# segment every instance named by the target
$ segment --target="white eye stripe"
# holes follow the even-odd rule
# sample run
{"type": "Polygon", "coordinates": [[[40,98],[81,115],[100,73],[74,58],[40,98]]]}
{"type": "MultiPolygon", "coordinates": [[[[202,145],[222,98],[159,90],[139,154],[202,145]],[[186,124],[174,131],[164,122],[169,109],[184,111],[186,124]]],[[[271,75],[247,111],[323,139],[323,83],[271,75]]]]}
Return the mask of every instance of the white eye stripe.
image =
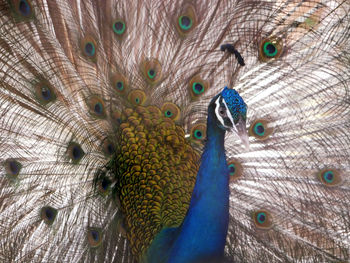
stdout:
{"type": "Polygon", "coordinates": [[[216,116],[222,125],[225,127],[224,123],[224,119],[222,117],[219,113],[220,103],[220,97],[221,99],[220,95],[215,102],[216,106],[215,108],[215,112],[216,116]]]}
{"type": "Polygon", "coordinates": [[[230,110],[229,110],[227,105],[224,99],[223,98],[223,102],[226,108],[226,111],[227,115],[231,122],[234,130],[235,129],[236,129],[234,121],[231,113],[230,110]]]}
{"type": "Polygon", "coordinates": [[[236,131],[238,129],[235,126],[232,115],[224,99],[221,98],[223,97],[218,97],[218,98],[215,102],[216,106],[215,109],[215,113],[218,119],[222,125],[224,127],[229,128],[233,128],[231,127],[227,127],[225,124],[223,117],[219,114],[220,104],[220,99],[223,102],[226,109],[226,114],[229,119],[231,122],[234,130],[236,131]]]}
{"type": "Polygon", "coordinates": [[[226,112],[228,117],[232,123],[233,124],[235,124],[233,120],[233,118],[231,112],[228,107],[225,100],[222,100],[222,101],[224,104],[226,108],[226,112]]]}

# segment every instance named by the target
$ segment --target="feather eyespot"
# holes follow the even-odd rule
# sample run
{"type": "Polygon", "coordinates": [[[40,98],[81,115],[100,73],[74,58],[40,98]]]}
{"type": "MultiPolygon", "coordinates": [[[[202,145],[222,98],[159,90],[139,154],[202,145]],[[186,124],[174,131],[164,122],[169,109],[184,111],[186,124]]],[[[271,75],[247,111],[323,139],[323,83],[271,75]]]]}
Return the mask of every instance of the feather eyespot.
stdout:
{"type": "Polygon", "coordinates": [[[249,130],[249,134],[250,136],[254,136],[256,139],[263,140],[267,139],[272,133],[273,132],[273,128],[269,127],[269,123],[268,120],[264,119],[256,119],[258,120],[254,120],[252,124],[250,125],[249,130]]]}
{"type": "Polygon", "coordinates": [[[95,46],[93,42],[87,42],[86,44],[85,42],[84,50],[86,55],[90,56],[94,56],[95,54],[95,46]]]}
{"type": "Polygon", "coordinates": [[[70,159],[73,164],[78,164],[81,159],[82,159],[85,154],[85,153],[82,149],[80,145],[74,142],[71,142],[68,146],[67,152],[70,159]]]}
{"type": "Polygon", "coordinates": [[[124,89],[124,82],[122,81],[117,81],[115,87],[116,85],[116,87],[119,91],[123,91],[124,89]]]}
{"type": "Polygon", "coordinates": [[[108,178],[104,178],[101,182],[101,187],[103,190],[107,190],[111,183],[109,179],[108,178]]]}
{"type": "Polygon", "coordinates": [[[272,37],[270,38],[265,39],[260,43],[259,52],[259,59],[264,62],[266,62],[272,59],[276,59],[279,58],[282,53],[283,49],[283,43],[281,39],[276,37],[272,37]]]}
{"type": "Polygon", "coordinates": [[[202,139],[203,137],[203,132],[200,130],[196,129],[193,134],[195,135],[193,136],[197,139],[202,139]]]}
{"type": "Polygon", "coordinates": [[[101,114],[103,111],[103,107],[101,102],[97,102],[94,106],[94,110],[96,114],[101,114]]]}
{"type": "Polygon", "coordinates": [[[31,13],[31,7],[27,1],[25,0],[20,0],[19,2],[19,6],[18,10],[22,13],[21,14],[25,16],[29,16],[31,13]]]}
{"type": "Polygon", "coordinates": [[[104,191],[108,189],[110,187],[111,183],[111,181],[107,178],[103,178],[101,181],[101,187],[104,191]]]}
{"type": "Polygon", "coordinates": [[[39,102],[45,105],[56,100],[56,95],[54,91],[50,85],[45,81],[41,81],[35,85],[35,95],[39,102]]]}
{"type": "Polygon", "coordinates": [[[19,174],[22,167],[21,163],[14,159],[7,159],[6,161],[5,159],[4,165],[7,175],[11,178],[17,178],[17,177],[19,174]]]}
{"type": "Polygon", "coordinates": [[[114,109],[111,114],[111,118],[113,122],[114,125],[119,125],[121,122],[122,121],[121,116],[121,112],[119,110],[115,109],[114,109]]]}
{"type": "Polygon", "coordinates": [[[119,73],[115,73],[112,77],[111,79],[113,87],[114,87],[117,92],[117,93],[121,94],[125,94],[126,90],[127,90],[127,86],[128,86],[126,78],[121,74],[119,73]]]}
{"type": "Polygon", "coordinates": [[[190,29],[191,28],[193,23],[191,18],[189,16],[185,15],[179,17],[179,25],[181,29],[186,31],[190,29]]]}
{"type": "Polygon", "coordinates": [[[113,154],[115,150],[114,149],[113,143],[112,145],[111,143],[107,145],[106,148],[107,151],[106,151],[109,155],[113,154]]]}
{"type": "Polygon", "coordinates": [[[166,104],[165,102],[161,108],[162,113],[163,112],[165,117],[173,119],[175,121],[179,119],[180,115],[180,108],[176,105],[174,103],[166,102],[166,104]]]}
{"type": "Polygon", "coordinates": [[[176,23],[175,21],[177,31],[178,31],[181,36],[185,36],[190,32],[194,29],[193,28],[197,25],[197,19],[194,7],[190,5],[187,5],[180,14],[181,15],[177,16],[176,23]]]}
{"type": "Polygon", "coordinates": [[[41,218],[46,224],[51,225],[54,221],[56,217],[57,213],[57,210],[55,208],[48,206],[41,208],[41,210],[40,214],[41,218]]]}
{"type": "Polygon", "coordinates": [[[33,17],[34,15],[33,8],[30,0],[12,0],[9,2],[16,17],[16,18],[29,19],[33,17]]]}
{"type": "Polygon", "coordinates": [[[198,124],[194,126],[193,126],[191,130],[191,135],[192,139],[199,141],[203,141],[206,137],[206,125],[204,124],[198,124]]]}
{"type": "Polygon", "coordinates": [[[146,80],[149,84],[153,85],[159,82],[162,76],[162,70],[161,65],[159,61],[155,59],[150,59],[142,62],[141,66],[141,70],[146,80]]]}
{"type": "Polygon", "coordinates": [[[204,92],[204,85],[202,83],[198,82],[194,82],[192,85],[193,92],[198,95],[204,92]]]}
{"type": "Polygon", "coordinates": [[[100,229],[96,228],[89,228],[88,230],[87,237],[88,235],[88,240],[90,247],[94,248],[100,246],[102,241],[102,231],[100,229]]]}
{"type": "Polygon", "coordinates": [[[342,183],[342,178],[339,171],[334,169],[323,169],[318,173],[318,177],[321,182],[326,186],[328,187],[332,187],[337,186],[342,183]]]}
{"type": "Polygon", "coordinates": [[[113,154],[114,154],[115,150],[115,146],[111,141],[110,139],[105,139],[103,143],[103,153],[104,151],[105,155],[110,156],[113,154]]]}
{"type": "Polygon", "coordinates": [[[276,55],[278,51],[277,47],[276,46],[273,42],[265,42],[263,46],[264,55],[269,56],[267,57],[272,57],[276,56],[276,55]]]}
{"type": "Polygon", "coordinates": [[[96,41],[90,36],[86,36],[81,42],[81,49],[84,56],[94,62],[96,61],[97,47],[96,41]]]}
{"type": "Polygon", "coordinates": [[[270,229],[272,226],[272,218],[270,213],[266,210],[256,210],[258,211],[254,211],[252,214],[253,221],[256,227],[260,229],[270,229]]]}
{"type": "Polygon", "coordinates": [[[255,124],[253,128],[255,134],[259,136],[264,136],[265,132],[265,130],[264,125],[260,122],[259,122],[255,124]]]}
{"type": "Polygon", "coordinates": [[[137,106],[143,105],[146,99],[146,94],[141,90],[134,90],[129,93],[128,98],[129,102],[134,105],[137,106]]]}
{"type": "Polygon", "coordinates": [[[120,20],[116,20],[115,22],[114,20],[112,27],[113,27],[113,31],[119,36],[122,36],[124,33],[126,29],[126,25],[124,21],[120,20]]]}
{"type": "Polygon", "coordinates": [[[242,176],[242,172],[243,172],[242,166],[238,161],[234,160],[233,160],[229,162],[228,161],[228,166],[230,179],[230,183],[234,182],[236,180],[242,176]]]}
{"type": "Polygon", "coordinates": [[[104,101],[97,96],[91,96],[87,101],[88,109],[89,107],[89,112],[94,116],[98,118],[105,118],[106,116],[104,101]]]}
{"type": "Polygon", "coordinates": [[[100,178],[97,184],[97,189],[99,193],[103,196],[105,196],[109,194],[110,192],[112,183],[110,179],[106,177],[100,178]]]}
{"type": "Polygon", "coordinates": [[[147,73],[149,78],[152,79],[156,76],[156,72],[155,69],[151,68],[152,69],[149,69],[147,73]]]}
{"type": "Polygon", "coordinates": [[[51,99],[52,98],[50,89],[48,87],[44,86],[42,87],[41,88],[41,94],[43,99],[47,101],[51,99]]]}
{"type": "Polygon", "coordinates": [[[195,99],[199,97],[206,92],[206,91],[209,87],[209,83],[208,81],[204,81],[199,75],[195,75],[190,81],[189,84],[189,89],[191,96],[192,99],[195,99]]]}
{"type": "Polygon", "coordinates": [[[266,214],[263,212],[261,212],[257,214],[256,217],[258,223],[261,224],[265,223],[266,219],[266,214]]]}
{"type": "Polygon", "coordinates": [[[236,168],[234,164],[229,164],[228,166],[229,170],[229,174],[230,176],[234,176],[236,171],[236,168]]]}
{"type": "Polygon", "coordinates": [[[168,117],[172,117],[173,115],[173,114],[170,110],[166,110],[165,112],[165,116],[168,117]]]}

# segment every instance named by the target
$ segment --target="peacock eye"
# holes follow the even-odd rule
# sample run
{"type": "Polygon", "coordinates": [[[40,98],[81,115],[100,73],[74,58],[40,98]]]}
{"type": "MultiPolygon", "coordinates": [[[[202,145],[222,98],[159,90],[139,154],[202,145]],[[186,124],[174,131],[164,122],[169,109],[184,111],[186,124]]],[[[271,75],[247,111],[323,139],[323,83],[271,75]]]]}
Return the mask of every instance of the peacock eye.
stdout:
{"type": "Polygon", "coordinates": [[[175,121],[178,120],[181,114],[180,113],[180,109],[176,104],[169,102],[165,102],[167,103],[164,103],[161,109],[165,117],[172,119],[175,121]]]}
{"type": "Polygon", "coordinates": [[[88,234],[87,232],[88,237],[88,241],[91,247],[97,247],[101,245],[102,239],[102,232],[101,230],[97,228],[92,227],[88,229],[88,234]]]}
{"type": "Polygon", "coordinates": [[[265,132],[265,128],[263,124],[259,122],[257,123],[256,124],[253,129],[254,129],[254,132],[259,136],[264,136],[265,132]]]}
{"type": "Polygon", "coordinates": [[[151,69],[148,71],[148,75],[150,79],[153,79],[156,75],[156,71],[153,69],[151,69]]]}
{"type": "Polygon", "coordinates": [[[19,9],[20,13],[24,16],[29,16],[31,13],[31,8],[30,4],[26,1],[25,0],[21,0],[20,2],[19,0],[19,9]]]}
{"type": "Polygon", "coordinates": [[[328,187],[332,187],[340,185],[342,183],[342,179],[341,175],[339,171],[334,169],[322,169],[318,174],[319,179],[324,185],[328,187]]]}
{"type": "Polygon", "coordinates": [[[234,164],[233,163],[228,165],[229,170],[229,174],[230,176],[234,176],[236,169],[234,164]]]}
{"type": "Polygon", "coordinates": [[[232,160],[228,162],[228,167],[230,179],[229,178],[231,184],[233,182],[242,176],[242,173],[243,169],[241,163],[236,160],[232,160]]]}
{"type": "Polygon", "coordinates": [[[124,85],[122,81],[118,81],[116,84],[116,88],[121,91],[124,89],[124,85]]]}
{"type": "Polygon", "coordinates": [[[110,181],[106,178],[104,178],[101,183],[101,187],[105,190],[108,189],[109,185],[110,185],[110,181]]]}
{"type": "Polygon", "coordinates": [[[249,129],[249,135],[254,137],[259,140],[264,140],[268,138],[272,134],[273,130],[269,121],[270,120],[264,119],[257,119],[253,121],[249,129]]]}
{"type": "Polygon", "coordinates": [[[49,100],[51,98],[51,94],[50,90],[46,87],[45,86],[41,88],[41,92],[42,96],[45,100],[49,100]]]}
{"type": "Polygon", "coordinates": [[[281,39],[276,37],[270,37],[265,39],[260,43],[259,52],[259,59],[264,62],[266,62],[272,59],[276,59],[280,57],[283,51],[283,43],[281,39]]]}
{"type": "Polygon", "coordinates": [[[82,54],[88,59],[94,62],[96,62],[96,57],[98,48],[97,44],[95,40],[91,35],[86,35],[81,41],[81,46],[82,54]]]}
{"type": "Polygon", "coordinates": [[[9,0],[11,8],[13,9],[15,16],[16,19],[29,19],[33,18],[34,15],[34,11],[32,5],[31,0],[9,0]]]}
{"type": "Polygon", "coordinates": [[[185,5],[182,9],[176,19],[176,28],[181,36],[185,37],[188,34],[197,26],[198,22],[196,11],[194,7],[190,5],[185,5]]]}
{"type": "Polygon", "coordinates": [[[252,213],[253,220],[256,227],[260,229],[268,229],[272,227],[272,218],[270,213],[266,210],[257,210],[252,213]]]}
{"type": "Polygon", "coordinates": [[[121,20],[118,20],[113,23],[113,30],[116,34],[120,36],[121,35],[125,32],[126,27],[125,22],[121,20]]]}
{"type": "Polygon", "coordinates": [[[74,142],[71,142],[68,147],[68,148],[67,152],[70,159],[73,164],[78,164],[81,159],[82,159],[85,154],[85,153],[82,149],[80,145],[74,142]]]}
{"type": "Polygon", "coordinates": [[[91,42],[87,42],[85,45],[85,54],[89,56],[94,56],[95,52],[95,45],[91,42]]]}
{"type": "Polygon", "coordinates": [[[89,108],[90,113],[94,116],[100,118],[105,118],[106,116],[105,108],[103,100],[97,96],[92,96],[87,100],[87,104],[89,108]]]}
{"type": "Polygon", "coordinates": [[[49,225],[53,223],[55,219],[57,214],[57,210],[55,208],[48,206],[46,206],[42,208],[40,213],[41,217],[41,218],[45,223],[49,225]]]}
{"type": "Polygon", "coordinates": [[[129,102],[133,104],[134,106],[138,106],[143,104],[146,99],[146,94],[141,90],[133,90],[133,91],[129,93],[128,98],[129,102]]]}
{"type": "Polygon", "coordinates": [[[115,147],[113,141],[112,143],[109,139],[105,139],[107,140],[104,140],[102,147],[104,153],[108,156],[109,156],[113,155],[115,151],[115,147]]]}
{"type": "Polygon", "coordinates": [[[264,42],[263,51],[264,49],[264,54],[269,57],[273,57],[277,55],[278,50],[275,44],[270,42],[266,42],[265,44],[264,42]]]}
{"type": "Polygon", "coordinates": [[[102,104],[103,103],[97,102],[94,107],[94,109],[97,115],[98,114],[102,114],[103,110],[103,108],[102,104]]]}
{"type": "Polygon", "coordinates": [[[106,177],[102,179],[98,184],[98,190],[101,195],[104,196],[108,195],[110,191],[111,185],[112,182],[107,178],[106,177]]]}
{"type": "Polygon", "coordinates": [[[162,76],[162,67],[160,63],[157,59],[155,59],[151,58],[153,59],[148,59],[144,60],[141,64],[141,70],[147,82],[152,85],[156,84],[161,80],[162,76]]]}
{"type": "Polygon", "coordinates": [[[42,80],[43,81],[39,81],[37,84],[36,83],[34,88],[35,90],[35,95],[37,99],[41,104],[45,105],[56,100],[56,95],[53,89],[46,81],[42,80]]]}
{"type": "Polygon", "coordinates": [[[225,117],[227,117],[226,110],[226,108],[222,106],[219,108],[219,112],[220,116],[225,117]]]}
{"type": "Polygon", "coordinates": [[[195,130],[194,134],[195,136],[195,138],[200,139],[202,139],[203,135],[202,131],[198,130],[195,130]]]}
{"type": "Polygon", "coordinates": [[[11,177],[11,178],[15,178],[19,175],[20,169],[21,171],[22,166],[19,162],[13,159],[7,159],[4,163],[5,169],[7,173],[7,175],[11,177]]]}
{"type": "Polygon", "coordinates": [[[191,136],[194,140],[201,141],[205,139],[206,137],[206,125],[201,123],[192,127],[191,132],[191,136]]]}
{"type": "Polygon", "coordinates": [[[189,85],[189,89],[191,97],[193,100],[197,99],[205,93],[209,88],[209,81],[205,80],[204,80],[198,75],[196,75],[190,80],[189,85]]]}
{"type": "Polygon", "coordinates": [[[180,16],[179,19],[179,24],[181,29],[187,31],[185,30],[189,30],[192,26],[192,20],[189,16],[183,15],[185,16],[180,16]]]}
{"type": "Polygon", "coordinates": [[[125,76],[118,72],[116,72],[111,78],[111,82],[115,90],[118,94],[125,94],[127,90],[127,78],[126,80],[125,76]]]}

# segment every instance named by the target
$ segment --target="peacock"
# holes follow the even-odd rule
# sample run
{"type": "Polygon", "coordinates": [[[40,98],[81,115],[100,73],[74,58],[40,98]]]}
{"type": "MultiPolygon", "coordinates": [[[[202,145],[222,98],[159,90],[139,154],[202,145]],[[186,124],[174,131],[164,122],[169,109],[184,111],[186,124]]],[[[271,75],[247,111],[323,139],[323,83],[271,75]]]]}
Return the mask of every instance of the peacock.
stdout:
{"type": "Polygon", "coordinates": [[[316,262],[350,262],[350,2],[346,0],[288,0],[284,1],[254,0],[104,0],[0,0],[0,262],[108,262],[129,263],[316,262]]]}

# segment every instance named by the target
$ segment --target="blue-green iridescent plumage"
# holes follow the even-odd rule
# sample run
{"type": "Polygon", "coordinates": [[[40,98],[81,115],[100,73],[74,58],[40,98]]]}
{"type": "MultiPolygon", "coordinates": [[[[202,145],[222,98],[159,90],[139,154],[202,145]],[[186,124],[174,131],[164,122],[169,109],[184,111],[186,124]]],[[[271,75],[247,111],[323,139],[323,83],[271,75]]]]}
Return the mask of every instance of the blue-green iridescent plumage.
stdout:
{"type": "Polygon", "coordinates": [[[227,104],[232,116],[235,123],[237,123],[239,119],[239,117],[242,117],[244,121],[245,120],[246,120],[247,111],[247,107],[245,103],[241,97],[238,93],[238,92],[233,89],[229,89],[225,87],[221,94],[221,95],[224,99],[226,103],[227,104]]]}
{"type": "Polygon", "coordinates": [[[272,262],[346,262],[350,260],[349,182],[350,164],[349,144],[350,88],[349,56],[350,4],[345,0],[300,0],[282,1],[196,0],[190,1],[138,0],[134,1],[114,0],[102,1],[80,0],[0,0],[0,262],[115,262],[119,263],[152,262],[272,262]]]}
{"type": "Polygon", "coordinates": [[[190,263],[191,262],[218,262],[224,259],[224,251],[229,219],[229,168],[226,161],[224,145],[225,130],[215,115],[216,102],[221,96],[229,107],[226,109],[232,113],[234,121],[238,122],[240,116],[246,117],[247,109],[246,105],[243,100],[235,90],[225,87],[221,93],[214,97],[209,105],[207,123],[207,140],[205,144],[198,173],[196,177],[196,182],[193,190],[189,207],[182,224],[177,228],[165,228],[155,237],[155,241],[151,245],[146,257],[148,262],[190,263]]]}

